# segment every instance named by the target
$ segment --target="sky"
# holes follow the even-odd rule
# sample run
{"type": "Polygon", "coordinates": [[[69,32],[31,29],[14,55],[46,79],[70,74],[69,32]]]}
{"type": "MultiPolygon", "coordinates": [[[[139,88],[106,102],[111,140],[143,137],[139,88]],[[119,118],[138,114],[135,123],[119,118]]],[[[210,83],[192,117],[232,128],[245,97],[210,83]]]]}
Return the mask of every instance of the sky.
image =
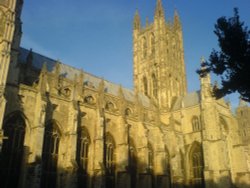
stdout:
{"type": "MultiPolygon", "coordinates": [[[[133,88],[133,74],[132,43],[133,19],[136,9],[138,9],[142,24],[145,25],[147,16],[150,23],[153,21],[156,0],[69,0],[51,0],[33,1],[25,0],[22,13],[23,31],[21,46],[41,54],[60,61],[64,63],[83,70],[97,76],[131,89],[133,88]]],[[[173,20],[174,10],[177,10],[181,20],[183,32],[185,62],[186,66],[188,86],[188,92],[199,90],[200,86],[199,78],[195,71],[199,68],[201,57],[208,59],[213,48],[218,49],[218,44],[217,39],[214,33],[214,25],[219,17],[224,16],[229,17],[233,16],[233,8],[238,7],[240,18],[246,25],[250,27],[250,0],[162,0],[166,19],[170,21],[173,20]]],[[[231,100],[232,106],[238,105],[238,95],[226,96],[226,100],[231,100]]],[[[213,80],[218,79],[212,76],[213,80]]]]}

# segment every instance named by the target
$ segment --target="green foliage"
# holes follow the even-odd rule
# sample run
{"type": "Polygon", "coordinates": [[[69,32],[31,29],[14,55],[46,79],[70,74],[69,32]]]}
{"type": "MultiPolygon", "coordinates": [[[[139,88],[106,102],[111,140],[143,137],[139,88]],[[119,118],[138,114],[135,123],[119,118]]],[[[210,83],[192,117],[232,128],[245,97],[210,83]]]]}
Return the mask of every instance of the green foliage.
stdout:
{"type": "Polygon", "coordinates": [[[222,17],[218,19],[215,25],[215,30],[214,32],[218,38],[218,44],[220,48],[220,51],[213,50],[210,55],[209,62],[205,62],[200,70],[196,71],[201,77],[205,75],[209,72],[212,72],[220,76],[221,80],[221,88],[214,88],[214,93],[217,98],[220,98],[226,95],[234,92],[238,92],[242,97],[246,101],[250,102],[250,37],[249,39],[250,32],[246,26],[244,26],[244,22],[241,22],[239,16],[237,7],[234,10],[234,16],[230,18],[222,17]]]}

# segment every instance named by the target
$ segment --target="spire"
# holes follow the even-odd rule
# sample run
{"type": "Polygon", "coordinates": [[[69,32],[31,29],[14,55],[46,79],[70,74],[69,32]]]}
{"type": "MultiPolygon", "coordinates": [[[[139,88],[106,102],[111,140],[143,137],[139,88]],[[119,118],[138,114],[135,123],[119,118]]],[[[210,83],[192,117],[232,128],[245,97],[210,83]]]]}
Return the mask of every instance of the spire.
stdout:
{"type": "MultiPolygon", "coordinates": [[[[200,76],[201,88],[201,97],[202,99],[211,98],[212,96],[211,87],[211,83],[210,74],[205,72],[203,76],[200,76]]],[[[206,61],[204,57],[202,57],[201,60],[201,70],[205,70],[206,68],[206,61]]]]}
{"type": "Polygon", "coordinates": [[[134,29],[140,29],[140,23],[141,25],[140,21],[140,18],[138,10],[137,9],[134,17],[134,29]]]}
{"type": "Polygon", "coordinates": [[[181,27],[181,23],[180,20],[179,15],[176,9],[175,8],[174,15],[174,27],[177,29],[181,27]]]}
{"type": "Polygon", "coordinates": [[[157,0],[157,3],[155,13],[155,18],[162,17],[164,18],[165,17],[164,14],[164,10],[162,5],[162,1],[161,0],[157,0]]]}

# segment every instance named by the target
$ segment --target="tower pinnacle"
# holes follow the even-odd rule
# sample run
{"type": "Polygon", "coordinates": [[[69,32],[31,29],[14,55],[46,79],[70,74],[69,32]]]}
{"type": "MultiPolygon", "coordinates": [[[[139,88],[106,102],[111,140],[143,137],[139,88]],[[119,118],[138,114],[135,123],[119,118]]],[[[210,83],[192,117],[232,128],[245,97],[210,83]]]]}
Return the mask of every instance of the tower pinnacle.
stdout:
{"type": "Polygon", "coordinates": [[[181,24],[179,15],[176,9],[175,8],[174,15],[174,26],[176,29],[181,28],[181,24]]]}
{"type": "Polygon", "coordinates": [[[155,13],[155,18],[162,17],[164,17],[164,10],[162,5],[162,1],[161,0],[157,0],[156,8],[155,13]]]}
{"type": "Polygon", "coordinates": [[[140,29],[140,18],[138,10],[137,9],[134,17],[134,29],[140,29]]]}

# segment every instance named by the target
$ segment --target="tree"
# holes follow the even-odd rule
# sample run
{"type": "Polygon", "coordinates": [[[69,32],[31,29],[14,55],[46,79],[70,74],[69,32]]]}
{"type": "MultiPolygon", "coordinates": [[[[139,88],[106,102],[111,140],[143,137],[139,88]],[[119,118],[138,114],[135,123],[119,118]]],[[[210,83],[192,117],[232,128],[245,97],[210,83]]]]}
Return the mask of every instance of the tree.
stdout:
{"type": "Polygon", "coordinates": [[[210,55],[209,60],[203,63],[201,69],[196,72],[202,77],[206,75],[207,73],[212,72],[221,77],[221,88],[214,87],[214,94],[216,98],[220,98],[226,95],[234,92],[238,92],[241,96],[243,100],[250,102],[250,37],[250,31],[240,20],[237,7],[234,10],[234,16],[230,18],[220,17],[217,21],[214,32],[218,38],[218,44],[220,48],[220,52],[213,49],[210,55]]]}

